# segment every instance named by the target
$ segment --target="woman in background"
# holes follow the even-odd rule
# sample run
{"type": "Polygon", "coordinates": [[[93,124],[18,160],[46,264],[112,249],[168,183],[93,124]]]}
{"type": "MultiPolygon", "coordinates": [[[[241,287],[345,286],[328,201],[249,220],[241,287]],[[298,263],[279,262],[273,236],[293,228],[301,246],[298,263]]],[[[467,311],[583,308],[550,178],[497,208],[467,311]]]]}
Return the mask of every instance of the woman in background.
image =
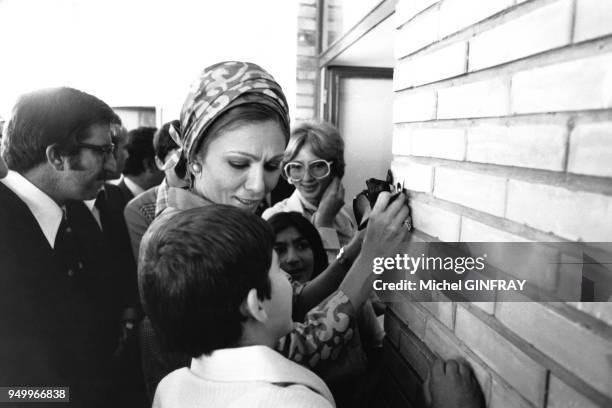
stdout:
{"type": "Polygon", "coordinates": [[[341,182],[345,170],[344,153],[344,143],[337,129],[326,122],[304,122],[293,129],[289,142],[283,157],[283,176],[297,188],[290,197],[263,212],[262,217],[267,220],[276,213],[295,211],[309,219],[318,230],[329,258],[333,259],[341,247],[347,245],[355,234],[356,228],[349,213],[344,209],[344,189],[341,182]]]}

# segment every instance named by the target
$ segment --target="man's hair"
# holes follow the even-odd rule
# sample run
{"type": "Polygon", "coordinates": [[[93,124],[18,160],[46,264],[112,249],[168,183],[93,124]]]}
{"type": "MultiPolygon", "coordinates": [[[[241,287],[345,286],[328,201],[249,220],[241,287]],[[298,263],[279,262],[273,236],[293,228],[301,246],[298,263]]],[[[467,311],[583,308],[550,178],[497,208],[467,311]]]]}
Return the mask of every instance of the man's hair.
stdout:
{"type": "Polygon", "coordinates": [[[105,125],[115,123],[121,123],[120,119],[106,103],[94,96],[72,88],[60,87],[39,90],[22,95],[18,100],[6,127],[7,131],[3,138],[3,155],[9,168],[16,171],[27,171],[46,161],[46,148],[51,145],[56,144],[60,151],[69,155],[77,153],[76,144],[88,137],[88,129],[94,125],[105,125]]]}
{"type": "Polygon", "coordinates": [[[225,205],[210,205],[163,216],[155,220],[144,237],[140,248],[139,271],[139,286],[144,308],[161,340],[167,348],[196,357],[216,350],[235,346],[242,335],[242,322],[246,320],[240,310],[240,305],[252,288],[256,289],[260,299],[269,298],[271,289],[269,275],[272,259],[274,237],[269,225],[259,217],[245,210],[225,205]]]}
{"type": "MultiPolygon", "coordinates": [[[[163,162],[164,162],[169,152],[179,147],[170,135],[170,125],[176,130],[177,134],[180,134],[180,120],[174,120],[164,124],[154,135],[153,143],[156,156],[163,162]]],[[[179,178],[183,178],[186,173],[186,160],[180,160],[175,167],[174,170],[179,178]]]]}
{"type": "Polygon", "coordinates": [[[128,158],[126,160],[123,174],[137,176],[141,174],[146,170],[146,166],[155,166],[155,151],[153,145],[153,139],[157,129],[153,127],[139,127],[128,132],[128,142],[126,148],[129,154],[128,158]]]}
{"type": "Polygon", "coordinates": [[[323,159],[334,162],[331,167],[332,171],[332,175],[342,178],[345,170],[344,151],[344,142],[337,128],[327,122],[315,121],[306,121],[295,127],[291,132],[291,136],[283,158],[283,166],[294,159],[299,153],[304,146],[309,146],[314,154],[323,159]]]}

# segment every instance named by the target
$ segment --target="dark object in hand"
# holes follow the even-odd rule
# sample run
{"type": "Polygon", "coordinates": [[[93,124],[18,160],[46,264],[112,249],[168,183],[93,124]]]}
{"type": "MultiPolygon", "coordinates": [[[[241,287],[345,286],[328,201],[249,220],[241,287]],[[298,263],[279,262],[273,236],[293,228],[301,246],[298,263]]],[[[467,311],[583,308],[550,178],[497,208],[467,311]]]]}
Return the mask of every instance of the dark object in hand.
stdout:
{"type": "Polygon", "coordinates": [[[395,186],[393,182],[393,176],[391,170],[388,170],[386,180],[382,180],[371,178],[366,181],[367,188],[358,194],[353,201],[353,212],[358,225],[358,229],[361,230],[367,225],[367,220],[370,211],[373,207],[380,193],[385,191],[393,194],[389,200],[389,204],[395,200],[403,190],[401,183],[395,186]]]}

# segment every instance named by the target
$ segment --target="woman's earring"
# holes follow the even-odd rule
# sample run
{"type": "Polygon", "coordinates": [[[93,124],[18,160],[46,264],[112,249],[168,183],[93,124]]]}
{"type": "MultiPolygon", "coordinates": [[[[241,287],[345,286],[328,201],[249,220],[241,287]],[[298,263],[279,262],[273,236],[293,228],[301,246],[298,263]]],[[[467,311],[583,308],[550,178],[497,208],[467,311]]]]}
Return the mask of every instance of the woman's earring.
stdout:
{"type": "Polygon", "coordinates": [[[194,174],[199,174],[202,170],[202,168],[200,164],[196,162],[192,162],[194,163],[190,163],[191,172],[194,174]]]}

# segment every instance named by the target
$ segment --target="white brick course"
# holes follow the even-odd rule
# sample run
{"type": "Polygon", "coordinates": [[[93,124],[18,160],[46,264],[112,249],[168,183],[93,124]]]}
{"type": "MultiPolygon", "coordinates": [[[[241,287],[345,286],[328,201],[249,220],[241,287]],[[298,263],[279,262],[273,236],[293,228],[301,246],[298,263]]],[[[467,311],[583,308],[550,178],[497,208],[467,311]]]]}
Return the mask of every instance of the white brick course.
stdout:
{"type": "Polygon", "coordinates": [[[503,216],[506,193],[506,179],[500,177],[454,169],[440,167],[436,169],[435,180],[434,195],[442,199],[450,201],[485,212],[499,216],[503,216]]]}
{"type": "Polygon", "coordinates": [[[460,215],[417,201],[412,201],[410,205],[413,220],[413,224],[415,228],[424,232],[431,236],[435,237],[442,241],[451,242],[457,242],[459,238],[460,219],[460,215]]]}
{"type": "Polygon", "coordinates": [[[432,9],[415,18],[413,21],[399,29],[396,33],[394,52],[395,58],[398,59],[410,54],[434,42],[438,39],[438,16],[437,9],[432,9]]]}
{"type": "Polygon", "coordinates": [[[549,384],[548,403],[547,408],[597,408],[597,405],[559,379],[554,375],[551,374],[549,384]]]}
{"type": "Polygon", "coordinates": [[[438,119],[465,118],[471,118],[497,116],[503,116],[508,114],[509,104],[509,87],[506,78],[495,78],[438,90],[438,119]]]}
{"type": "Polygon", "coordinates": [[[539,8],[528,14],[487,31],[480,34],[470,41],[470,71],[478,70],[565,45],[571,42],[572,0],[562,0],[543,7],[539,8]]]}
{"type": "Polygon", "coordinates": [[[576,126],[570,136],[570,144],[568,164],[568,172],[603,177],[612,177],[612,122],[606,122],[602,123],[582,124],[576,126]]]}
{"type": "Polygon", "coordinates": [[[405,91],[395,94],[393,109],[393,123],[431,120],[435,118],[436,102],[436,95],[434,90],[417,90],[415,91],[405,91]]]}
{"type": "Polygon", "coordinates": [[[534,302],[506,302],[498,304],[496,316],[499,320],[535,347],[606,395],[612,396],[612,372],[609,361],[612,348],[612,342],[591,332],[587,327],[570,321],[544,305],[534,302]]]}
{"type": "Polygon", "coordinates": [[[545,232],[549,232],[566,239],[579,241],[602,242],[612,241],[612,228],[602,227],[612,225],[612,197],[587,192],[571,191],[564,188],[515,180],[510,180],[508,187],[508,200],[506,217],[517,222],[525,224],[545,232]]]}
{"type": "Polygon", "coordinates": [[[396,66],[396,74],[394,77],[394,89],[397,90],[425,84],[456,76],[466,72],[466,58],[467,42],[459,42],[438,50],[421,55],[420,54],[398,62],[396,66]]]}
{"type": "Polygon", "coordinates": [[[411,137],[411,154],[418,156],[435,157],[460,161],[464,159],[465,153],[465,129],[413,129],[411,137]]]}
{"type": "Polygon", "coordinates": [[[396,6],[394,17],[394,21],[397,28],[402,25],[406,22],[411,19],[417,14],[429,7],[439,0],[399,0],[396,6]]]}
{"type": "Polygon", "coordinates": [[[513,0],[446,0],[441,4],[440,11],[440,37],[443,38],[450,34],[460,30],[486,18],[504,9],[513,5],[513,0]]]}
{"type": "Polygon", "coordinates": [[[605,0],[577,0],[576,5],[576,16],[574,40],[576,42],[582,41],[610,34],[612,33],[612,24],[609,22],[612,21],[612,2],[605,0]]]}
{"type": "Polygon", "coordinates": [[[534,69],[515,74],[512,80],[511,96],[513,113],[546,112],[612,108],[612,54],[605,54],[596,56],[534,69]]]}
{"type": "Polygon", "coordinates": [[[529,241],[520,236],[495,228],[472,219],[464,216],[462,220],[460,242],[524,242],[529,241]]]}
{"type": "Polygon", "coordinates": [[[502,165],[543,169],[555,171],[564,171],[567,127],[563,125],[520,125],[511,127],[503,126],[476,126],[469,128],[467,139],[467,161],[498,164],[502,165]]]}
{"type": "Polygon", "coordinates": [[[455,334],[462,341],[491,368],[501,376],[513,387],[527,399],[538,406],[543,399],[545,385],[546,369],[537,363],[475,316],[468,312],[463,306],[457,305],[455,334]]]}

